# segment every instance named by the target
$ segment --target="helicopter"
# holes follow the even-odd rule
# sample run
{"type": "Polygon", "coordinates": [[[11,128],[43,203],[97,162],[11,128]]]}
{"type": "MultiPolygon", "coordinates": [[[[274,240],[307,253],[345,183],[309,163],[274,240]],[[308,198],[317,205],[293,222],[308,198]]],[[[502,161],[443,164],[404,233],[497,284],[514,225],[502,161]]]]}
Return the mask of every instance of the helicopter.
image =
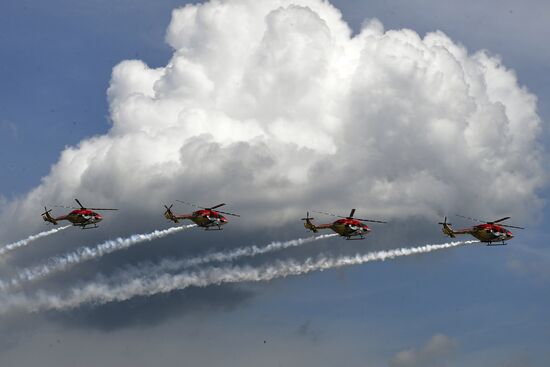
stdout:
{"type": "Polygon", "coordinates": [[[48,209],[44,206],[45,212],[41,214],[44,221],[57,225],[59,221],[66,220],[70,222],[75,226],[79,226],[83,229],[89,229],[98,228],[97,222],[98,224],[103,218],[101,214],[95,212],[95,210],[103,210],[101,211],[110,210],[110,211],[119,209],[107,208],[87,208],[83,206],[81,202],[77,199],[75,199],[79,206],[78,208],[74,207],[63,207],[66,208],[75,209],[68,214],[58,217],[54,217],[51,215],[52,209],[48,209]],[[94,227],[87,227],[92,226],[94,227]]]}
{"type": "Polygon", "coordinates": [[[463,234],[470,234],[481,242],[485,243],[489,246],[506,245],[505,241],[510,240],[514,237],[511,231],[506,228],[526,229],[525,228],[517,226],[502,224],[496,224],[507,220],[511,217],[505,217],[492,221],[484,221],[477,219],[458,215],[456,216],[482,223],[471,227],[457,230],[453,230],[450,223],[447,222],[447,217],[445,217],[443,222],[439,222],[438,224],[442,225],[442,232],[449,237],[454,238],[458,235],[463,234]],[[497,242],[496,245],[492,243],[497,242]]]}
{"type": "Polygon", "coordinates": [[[331,213],[321,212],[315,212],[318,213],[340,218],[332,223],[316,225],[312,222],[315,218],[310,217],[308,211],[305,218],[300,219],[304,221],[304,227],[312,232],[316,233],[321,229],[330,229],[348,240],[361,240],[365,238],[365,235],[371,231],[369,227],[361,222],[388,223],[384,221],[365,219],[360,219],[354,218],[354,216],[356,209],[352,209],[349,216],[345,217],[336,215],[331,213]]]}
{"type": "Polygon", "coordinates": [[[171,209],[173,204],[169,206],[164,205],[166,209],[164,214],[165,218],[174,222],[177,223],[182,219],[188,219],[206,230],[222,230],[222,226],[228,223],[228,220],[221,214],[232,215],[230,216],[240,217],[240,215],[232,213],[213,210],[226,205],[225,202],[211,207],[204,207],[178,200],[175,200],[181,203],[195,207],[199,209],[189,214],[174,214],[171,209]]]}

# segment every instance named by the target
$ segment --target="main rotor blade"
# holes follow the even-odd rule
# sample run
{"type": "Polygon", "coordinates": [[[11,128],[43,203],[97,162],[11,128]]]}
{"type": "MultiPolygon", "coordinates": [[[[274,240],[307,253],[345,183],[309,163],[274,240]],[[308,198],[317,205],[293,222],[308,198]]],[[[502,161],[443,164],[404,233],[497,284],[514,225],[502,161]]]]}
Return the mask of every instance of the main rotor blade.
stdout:
{"type": "Polygon", "coordinates": [[[335,217],[347,219],[351,219],[352,218],[357,220],[366,222],[383,223],[388,223],[384,221],[373,220],[369,219],[365,219],[353,218],[352,215],[354,214],[355,210],[354,208],[350,214],[350,217],[345,217],[341,216],[326,212],[318,211],[313,211],[316,213],[324,214],[329,215],[335,217]]]}
{"type": "Polygon", "coordinates": [[[356,210],[355,208],[353,209],[352,209],[348,217],[349,218],[353,218],[354,214],[356,210]]]}
{"type": "Polygon", "coordinates": [[[207,209],[213,209],[226,205],[225,203],[221,203],[221,204],[216,205],[209,208],[207,209]]]}
{"type": "Polygon", "coordinates": [[[63,208],[70,209],[79,209],[98,210],[118,210],[120,209],[108,208],[87,208],[82,205],[78,199],[75,199],[80,206],[81,207],[74,207],[58,205],[53,205],[53,207],[63,208]]]}
{"type": "Polygon", "coordinates": [[[500,226],[508,228],[522,229],[522,230],[526,228],[517,226],[510,225],[500,225],[500,226]]]}
{"type": "Polygon", "coordinates": [[[506,217],[496,220],[490,223],[498,223],[505,220],[510,219],[509,215],[508,217],[506,217]]]}
{"type": "Polygon", "coordinates": [[[324,212],[320,211],[312,211],[315,213],[323,214],[335,217],[342,218],[347,218],[342,216],[341,216],[333,214],[333,213],[324,212]]]}
{"type": "Polygon", "coordinates": [[[53,207],[63,208],[70,209],[81,209],[80,207],[76,208],[78,207],[63,206],[59,205],[53,205],[53,207]]]}
{"type": "Polygon", "coordinates": [[[233,216],[240,217],[240,215],[232,213],[220,211],[216,211],[219,213],[220,213],[233,216]]]}
{"type": "Polygon", "coordinates": [[[353,218],[356,220],[364,222],[382,223],[389,223],[385,221],[372,220],[370,219],[365,219],[353,218]]]}
{"type": "Polygon", "coordinates": [[[207,209],[207,208],[200,206],[197,205],[192,203],[186,202],[179,200],[175,200],[178,202],[191,206],[202,209],[207,209]]]}
{"type": "MultiPolygon", "coordinates": [[[[482,223],[492,224],[497,223],[510,219],[510,217],[504,217],[494,221],[485,221],[470,217],[460,215],[456,214],[456,216],[468,219],[482,223]]],[[[523,228],[518,227],[518,228],[523,229],[523,228]]]]}
{"type": "Polygon", "coordinates": [[[482,223],[489,223],[488,221],[484,221],[474,218],[461,215],[458,214],[454,214],[459,217],[460,217],[474,221],[482,223]]]}

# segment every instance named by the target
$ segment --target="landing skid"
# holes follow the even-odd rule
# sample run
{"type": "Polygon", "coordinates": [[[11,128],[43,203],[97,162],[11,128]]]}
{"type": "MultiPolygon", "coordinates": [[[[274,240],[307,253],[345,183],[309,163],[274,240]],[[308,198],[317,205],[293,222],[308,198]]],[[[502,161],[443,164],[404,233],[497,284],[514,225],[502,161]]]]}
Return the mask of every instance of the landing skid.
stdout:
{"type": "Polygon", "coordinates": [[[489,243],[485,246],[504,246],[508,244],[504,242],[500,243],[490,243],[492,242],[489,243]]]}
{"type": "Polygon", "coordinates": [[[217,228],[207,227],[206,226],[205,231],[216,231],[223,230],[223,228],[219,227],[217,228]]]}
{"type": "Polygon", "coordinates": [[[94,227],[88,227],[84,226],[83,225],[81,229],[83,230],[88,229],[93,229],[100,228],[96,225],[92,226],[94,227]]]}
{"type": "Polygon", "coordinates": [[[366,238],[364,237],[356,238],[346,237],[346,240],[350,241],[359,240],[363,240],[366,238]]]}

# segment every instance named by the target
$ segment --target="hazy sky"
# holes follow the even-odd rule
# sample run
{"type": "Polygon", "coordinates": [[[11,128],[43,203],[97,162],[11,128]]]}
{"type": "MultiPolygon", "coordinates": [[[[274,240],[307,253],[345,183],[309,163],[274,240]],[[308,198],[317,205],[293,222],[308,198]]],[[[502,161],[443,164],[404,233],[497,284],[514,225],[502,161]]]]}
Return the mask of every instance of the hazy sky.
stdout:
{"type": "MultiPolygon", "coordinates": [[[[376,225],[365,242],[333,238],[236,262],[254,267],[324,254],[333,257],[404,246],[446,242],[435,222],[447,213],[458,227],[471,224],[454,213],[483,217],[512,215],[511,223],[526,226],[508,246],[490,248],[478,245],[263,282],[192,288],[102,305],[86,304],[70,311],[8,312],[0,317],[0,363],[7,366],[149,365],[312,366],[547,366],[550,359],[549,239],[548,180],[550,53],[547,43],[549,5],[542,1],[331,1],[333,8],[319,1],[240,1],[205,2],[205,6],[170,13],[187,1],[89,1],[83,4],[60,0],[48,2],[10,1],[0,4],[0,164],[4,169],[0,186],[0,243],[9,243],[48,228],[39,217],[43,204],[71,205],[73,196],[93,205],[119,205],[121,212],[107,214],[99,230],[85,232],[72,228],[38,241],[2,259],[2,279],[12,277],[19,269],[43,263],[47,258],[113,238],[170,227],[162,216],[162,205],[179,198],[208,205],[226,201],[228,210],[244,214],[218,233],[192,229],[87,262],[22,289],[30,296],[40,290],[55,294],[103,280],[136,266],[142,269],[167,258],[178,259],[208,252],[307,236],[298,219],[311,209],[334,211],[343,215],[356,206],[360,216],[391,220],[389,226],[376,225]]],[[[331,217],[316,216],[320,223],[331,217]]]]}

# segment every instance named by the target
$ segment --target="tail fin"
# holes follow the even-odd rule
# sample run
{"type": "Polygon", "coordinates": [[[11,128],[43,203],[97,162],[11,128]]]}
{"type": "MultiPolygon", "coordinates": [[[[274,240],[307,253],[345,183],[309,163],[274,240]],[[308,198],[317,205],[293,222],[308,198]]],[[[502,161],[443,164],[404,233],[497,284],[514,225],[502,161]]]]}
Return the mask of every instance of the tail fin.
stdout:
{"type": "Polygon", "coordinates": [[[165,205],[166,210],[164,214],[165,218],[174,222],[174,223],[178,223],[179,221],[177,217],[175,216],[171,210],[173,204],[169,207],[165,205]]]}
{"type": "Polygon", "coordinates": [[[58,224],[56,220],[50,215],[51,209],[49,211],[45,206],[45,212],[41,214],[44,221],[52,223],[52,224],[56,225],[58,224]]]}
{"type": "Polygon", "coordinates": [[[452,228],[450,223],[447,222],[447,217],[445,217],[444,220],[444,222],[439,222],[438,224],[442,225],[442,232],[446,235],[452,238],[454,238],[456,237],[455,233],[452,228]]]}
{"type": "Polygon", "coordinates": [[[307,212],[306,218],[304,218],[300,219],[305,221],[304,226],[306,229],[310,230],[315,233],[319,232],[317,227],[312,221],[314,218],[309,217],[309,212],[307,212]]]}

